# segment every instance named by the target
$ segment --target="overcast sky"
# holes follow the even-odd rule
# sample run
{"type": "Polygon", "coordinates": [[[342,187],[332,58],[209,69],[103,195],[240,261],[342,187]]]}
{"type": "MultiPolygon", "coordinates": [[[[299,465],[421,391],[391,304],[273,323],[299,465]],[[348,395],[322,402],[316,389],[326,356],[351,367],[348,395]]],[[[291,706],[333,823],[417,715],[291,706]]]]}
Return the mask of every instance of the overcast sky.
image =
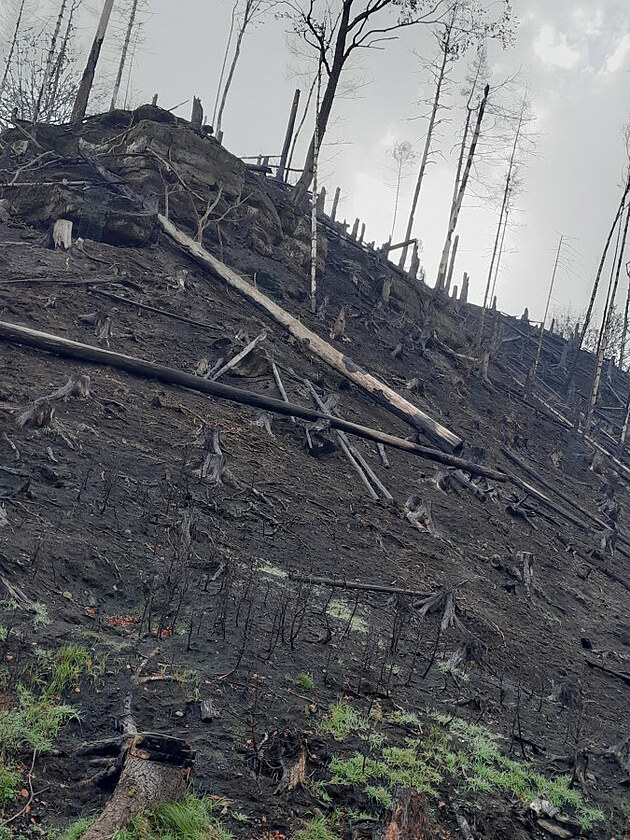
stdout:
{"type": "MultiPolygon", "coordinates": [[[[622,128],[630,112],[630,2],[620,0],[512,0],[518,24],[515,46],[504,51],[493,45],[490,55],[495,83],[520,69],[519,87],[511,97],[516,103],[527,85],[536,119],[533,128],[538,136],[535,153],[526,159],[522,172],[522,192],[518,196],[497,287],[499,309],[519,315],[527,305],[532,318],[541,318],[559,235],[570,237],[565,267],[558,274],[552,306],[577,312],[584,308],[608,228],[619,200],[625,156],[622,128]]],[[[429,58],[434,48],[427,27],[416,27],[381,52],[366,51],[350,69],[349,80],[361,83],[353,95],[339,100],[323,154],[322,178],[330,196],[337,185],[343,189],[340,213],[351,223],[357,215],[367,224],[367,240],[386,241],[390,231],[394,199],[394,178],[390,150],[394,140],[407,139],[420,151],[426,126],[418,100],[431,91],[415,53],[429,58]]],[[[137,99],[148,99],[155,91],[166,108],[199,94],[211,115],[229,24],[232,0],[151,0],[152,13],[145,28],[145,44],[136,57],[133,80],[137,99]]],[[[248,34],[223,122],[225,146],[237,155],[279,154],[294,88],[308,86],[307,77],[296,74],[301,64],[290,49],[286,22],[271,20],[248,34]]],[[[464,116],[454,109],[443,126],[440,152],[428,172],[417,216],[415,233],[424,243],[423,259],[429,284],[433,285],[445,233],[455,165],[453,142],[464,116]]],[[[471,299],[482,299],[500,205],[471,197],[461,217],[456,283],[465,269],[471,276],[471,299]]],[[[414,179],[410,177],[403,187],[398,233],[402,232],[414,179]]],[[[466,59],[454,72],[459,79],[466,71],[466,59]]],[[[494,175],[503,176],[503,168],[494,166],[494,175]]],[[[178,112],[189,116],[189,103],[178,112]]]]}

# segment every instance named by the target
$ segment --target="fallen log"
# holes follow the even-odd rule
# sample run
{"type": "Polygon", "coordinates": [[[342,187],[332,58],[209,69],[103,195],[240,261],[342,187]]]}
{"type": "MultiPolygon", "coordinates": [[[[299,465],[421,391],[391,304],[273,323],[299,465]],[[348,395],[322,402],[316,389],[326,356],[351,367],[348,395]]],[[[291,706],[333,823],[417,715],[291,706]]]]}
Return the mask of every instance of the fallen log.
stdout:
{"type": "Polygon", "coordinates": [[[622,672],[615,669],[609,668],[587,657],[585,657],[586,664],[591,668],[599,670],[613,677],[622,681],[628,685],[630,685],[630,672],[622,672]]]}
{"type": "Polygon", "coordinates": [[[423,412],[387,385],[363,369],[314,332],[303,325],[298,319],[287,312],[211,254],[198,243],[181,231],[165,217],[158,213],[158,220],[164,232],[198,262],[210,269],[256,306],[263,309],[279,324],[288,330],[309,351],[352,382],[360,387],[388,409],[448,452],[459,452],[463,445],[462,439],[423,412]]]}
{"type": "MultiPolygon", "coordinates": [[[[575,499],[571,499],[569,496],[549,482],[529,465],[505,447],[501,447],[501,451],[510,461],[516,465],[532,478],[536,480],[546,488],[572,507],[596,525],[602,530],[607,527],[603,520],[590,512],[579,504],[575,499]]],[[[617,539],[626,546],[630,546],[630,539],[622,533],[617,530],[617,539]]],[[[576,518],[572,521],[584,530],[587,530],[587,524],[576,518]]],[[[565,516],[567,512],[561,508],[556,508],[555,512],[565,516]]]]}
{"type": "Polygon", "coordinates": [[[418,590],[404,588],[392,586],[364,583],[326,577],[288,572],[288,579],[293,581],[307,583],[318,586],[326,586],[334,588],[341,588],[389,594],[398,594],[425,599],[432,596],[418,590]]]}
{"type": "Polygon", "coordinates": [[[140,359],[11,323],[0,321],[0,339],[13,343],[32,347],[61,356],[111,367],[144,377],[154,379],[170,385],[177,385],[222,399],[259,408],[287,416],[293,416],[312,421],[325,420],[333,427],[365,439],[375,441],[418,456],[501,482],[506,481],[508,477],[504,472],[468,461],[454,455],[417,444],[402,438],[294,404],[275,399],[192,375],[179,370],[140,359]]]}
{"type": "MultiPolygon", "coordinates": [[[[219,326],[191,319],[174,312],[129,299],[121,295],[99,289],[93,289],[89,288],[90,293],[101,295],[125,304],[131,307],[151,312],[168,318],[213,332],[220,332],[219,326]]],[[[116,281],[108,281],[112,283],[116,281]]]]}
{"type": "Polygon", "coordinates": [[[107,840],[126,827],[133,818],[143,811],[165,802],[179,802],[185,797],[195,754],[182,739],[160,734],[139,733],[129,739],[125,762],[118,782],[111,797],[101,814],[82,836],[82,840],[107,840]]]}

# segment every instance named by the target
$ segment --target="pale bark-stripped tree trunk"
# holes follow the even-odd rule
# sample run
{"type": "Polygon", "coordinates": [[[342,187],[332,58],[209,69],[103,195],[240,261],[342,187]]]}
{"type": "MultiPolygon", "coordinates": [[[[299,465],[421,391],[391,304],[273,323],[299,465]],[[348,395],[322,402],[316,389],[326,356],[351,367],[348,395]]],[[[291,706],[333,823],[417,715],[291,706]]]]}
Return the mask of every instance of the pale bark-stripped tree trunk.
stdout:
{"type": "Polygon", "coordinates": [[[5,61],[5,65],[2,78],[0,82],[0,98],[3,94],[13,58],[16,48],[20,32],[22,20],[25,8],[26,0],[21,0],[15,27],[7,56],[5,61]]]}
{"type": "Polygon", "coordinates": [[[505,241],[509,220],[509,204],[508,204],[503,225],[503,230],[501,236],[501,240],[498,253],[491,292],[489,298],[490,301],[494,301],[495,297],[495,292],[498,279],[501,262],[504,250],[505,241]]]}
{"type": "Polygon", "coordinates": [[[441,257],[436,284],[436,288],[443,288],[448,267],[448,261],[452,240],[465,194],[481,130],[482,123],[490,91],[490,87],[486,84],[483,97],[478,109],[476,123],[464,170],[458,186],[456,199],[452,204],[446,238],[441,257]]]}
{"type": "MultiPolygon", "coordinates": [[[[480,79],[482,68],[484,64],[481,57],[483,53],[479,50],[477,55],[475,75],[472,81],[466,104],[466,118],[459,151],[458,162],[454,183],[453,192],[449,214],[449,219],[451,218],[457,201],[470,129],[473,114],[475,110],[472,106],[480,79]]],[[[451,245],[451,241],[448,241],[448,250],[445,256],[443,253],[440,268],[444,263],[444,273],[438,272],[438,276],[436,282],[436,286],[444,286],[451,245]]]]}
{"type": "Polygon", "coordinates": [[[591,320],[594,306],[597,295],[606,258],[617,226],[625,208],[626,200],[630,192],[630,172],[616,213],[612,224],[610,228],[600,261],[591,293],[589,303],[580,334],[580,339],[572,359],[571,366],[566,382],[565,393],[569,392],[572,383],[575,376],[579,354],[584,342],[591,320]]]}
{"type": "MultiPolygon", "coordinates": [[[[447,26],[442,44],[442,53],[436,82],[432,108],[428,124],[422,156],[409,214],[404,240],[411,240],[418,201],[430,155],[438,113],[441,103],[441,98],[449,61],[452,57],[450,52],[452,31],[456,10],[454,6],[449,26],[447,26]]],[[[398,267],[403,268],[406,262],[408,253],[408,246],[406,245],[402,248],[398,267]]]]}
{"type": "Polygon", "coordinates": [[[37,122],[39,118],[44,99],[48,92],[55,64],[55,56],[58,40],[67,6],[68,0],[62,0],[50,44],[45,65],[43,78],[33,116],[33,122],[37,122]]]}
{"type": "MultiPolygon", "coordinates": [[[[311,313],[315,314],[317,310],[317,270],[318,248],[318,228],[317,217],[318,195],[318,165],[320,145],[316,117],[315,122],[315,152],[313,164],[313,187],[311,213],[311,274],[310,305],[311,313]]],[[[321,60],[318,67],[317,82],[316,105],[316,115],[319,111],[319,106],[321,90],[321,81],[322,67],[321,60]]]]}
{"type": "Polygon", "coordinates": [[[530,374],[527,378],[525,385],[526,391],[530,391],[533,387],[535,382],[541,354],[544,336],[545,325],[549,310],[553,290],[564,238],[561,234],[553,268],[546,305],[540,329],[539,337],[535,357],[530,374]]]}
{"type": "Polygon", "coordinates": [[[585,433],[589,433],[598,397],[605,354],[612,322],[613,309],[621,271],[630,223],[630,203],[626,210],[626,215],[620,247],[611,291],[609,297],[608,307],[604,314],[599,342],[595,372],[593,378],[589,404],[585,422],[585,433]]]}
{"type": "Polygon", "coordinates": [[[519,142],[521,135],[524,120],[526,104],[526,98],[524,97],[516,130],[507,172],[501,208],[488,275],[480,316],[477,337],[477,350],[479,351],[483,337],[485,318],[485,313],[488,302],[495,264],[498,252],[502,228],[509,201],[519,142]]]}
{"type": "Polygon", "coordinates": [[[220,98],[231,45],[234,32],[236,18],[236,14],[238,7],[239,0],[235,0],[232,8],[230,26],[220,73],[213,110],[212,121],[214,127],[216,123],[217,112],[220,98]]]}
{"type": "Polygon", "coordinates": [[[179,229],[164,216],[158,214],[158,221],[165,232],[199,262],[209,267],[220,276],[233,288],[255,305],[265,310],[275,321],[283,326],[310,352],[357,385],[410,425],[420,431],[447,451],[459,450],[463,442],[459,437],[423,412],[388,386],[366,371],[311,330],[304,326],[300,321],[243,279],[179,229]]]}
{"type": "Polygon", "coordinates": [[[126,33],[121,52],[121,55],[111,101],[110,106],[110,110],[115,109],[121,85],[132,35],[137,13],[139,0],[132,0],[132,4],[126,33]]]}
{"type": "Polygon", "coordinates": [[[94,80],[95,72],[112,11],[114,0],[105,0],[94,40],[88,58],[74,105],[71,122],[75,124],[82,121],[85,115],[94,80]]]}
{"type": "Polygon", "coordinates": [[[228,73],[221,96],[218,111],[216,118],[215,132],[218,137],[222,137],[222,119],[228,96],[233,80],[238,62],[240,57],[243,40],[249,25],[256,16],[261,10],[261,0],[245,0],[243,16],[236,40],[234,52],[228,73]]]}

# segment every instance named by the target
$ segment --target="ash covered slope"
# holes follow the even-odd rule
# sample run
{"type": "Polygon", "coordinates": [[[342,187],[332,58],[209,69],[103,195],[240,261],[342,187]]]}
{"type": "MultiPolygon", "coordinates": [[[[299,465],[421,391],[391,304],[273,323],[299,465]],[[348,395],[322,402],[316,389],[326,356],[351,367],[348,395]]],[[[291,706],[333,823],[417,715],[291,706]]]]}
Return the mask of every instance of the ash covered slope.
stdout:
{"type": "MultiPolygon", "coordinates": [[[[21,819],[57,826],[102,809],[117,775],[101,779],[79,745],[114,735],[128,695],[137,728],[183,737],[197,752],[193,779],[200,794],[230,797],[227,822],[237,837],[294,836],[314,813],[341,814],[328,828],[339,837],[371,837],[398,781],[427,790],[426,809],[436,831],[457,832],[456,804],[479,839],[622,834],[624,785],[628,778],[628,645],[627,472],[607,459],[589,470],[589,451],[535,395],[525,400],[516,382],[535,352],[534,330],[501,315],[487,319],[491,356],[487,376],[471,370],[478,310],[436,296],[327,224],[322,228],[318,315],[308,313],[309,221],[290,212],[282,188],[247,169],[218,144],[156,108],[89,119],[80,130],[38,125],[35,144],[19,129],[4,134],[8,219],[0,228],[0,319],[204,375],[265,332],[265,339],[221,380],[277,398],[273,360],[291,401],[314,407],[309,381],[325,404],[350,420],[408,437],[411,429],[294,342],[285,331],[159,234],[155,210],[167,211],[172,221],[283,307],[466,441],[465,456],[519,475],[548,495],[556,510],[513,482],[472,483],[439,465],[387,449],[388,468],[373,445],[350,441],[394,498],[373,501],[330,428],[278,418],[108,368],[81,364],[3,341],[0,392],[0,558],[3,689],[1,707],[14,710],[29,674],[50,675],[55,650],[88,651],[87,661],[68,680],[63,693],[82,713],[62,729],[53,752],[22,745],[4,761],[25,767],[20,786],[47,787],[21,819]],[[31,406],[82,373],[90,376],[89,396],[48,399],[43,426],[15,422],[31,406]],[[77,241],[69,253],[46,248],[47,229],[58,217],[72,220],[77,241]],[[534,814],[527,806],[547,786],[562,810],[556,817],[534,814]],[[285,775],[305,746],[307,782],[291,790],[285,775]],[[616,532],[606,533],[591,517],[610,523],[610,498],[620,507],[616,532]],[[374,591],[315,583],[311,577],[372,585],[374,591]],[[513,464],[506,450],[535,470],[551,490],[513,464]],[[326,709],[341,697],[342,728],[326,709]],[[496,734],[500,761],[487,754],[496,734]],[[350,762],[359,753],[361,770],[352,777],[350,762]],[[382,300],[383,281],[392,281],[389,301],[382,300]],[[453,721],[485,726],[487,736],[453,721]]],[[[558,410],[564,341],[549,335],[543,352],[544,399],[558,410]]],[[[583,354],[577,381],[585,388],[592,360],[583,354]]],[[[6,817],[21,809],[18,799],[4,803],[6,817]]],[[[628,389],[627,379],[615,371],[614,390],[628,389]]],[[[598,439],[609,446],[602,418],[598,439]]]]}

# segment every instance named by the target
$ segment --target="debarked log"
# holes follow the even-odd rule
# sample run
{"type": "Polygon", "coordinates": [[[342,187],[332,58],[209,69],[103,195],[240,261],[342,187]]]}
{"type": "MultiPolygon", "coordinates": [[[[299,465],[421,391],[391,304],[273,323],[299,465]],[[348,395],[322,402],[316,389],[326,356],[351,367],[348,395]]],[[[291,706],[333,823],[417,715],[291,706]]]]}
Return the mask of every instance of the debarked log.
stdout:
{"type": "Polygon", "coordinates": [[[166,217],[158,214],[158,220],[164,232],[198,262],[209,268],[254,305],[264,310],[279,324],[285,328],[310,352],[362,389],[395,414],[448,452],[459,452],[463,444],[462,439],[436,421],[339,351],[244,279],[178,228],[166,217]]]}
{"type": "Polygon", "coordinates": [[[0,338],[13,343],[28,346],[65,357],[107,366],[126,371],[132,374],[154,379],[172,385],[177,385],[222,399],[266,410],[286,416],[293,416],[312,421],[325,420],[333,428],[407,452],[429,460],[434,461],[501,482],[506,481],[508,476],[502,471],[481,465],[442,451],[420,445],[399,437],[294,404],[271,398],[249,391],[198,377],[173,368],[61,337],[22,326],[0,321],[0,338]]]}
{"type": "Polygon", "coordinates": [[[119,780],[113,793],[101,814],[82,836],[82,840],[106,840],[128,825],[133,818],[146,809],[154,807],[161,803],[181,801],[185,797],[195,754],[182,739],[166,735],[150,733],[138,733],[130,738],[125,761],[119,780]]]}

